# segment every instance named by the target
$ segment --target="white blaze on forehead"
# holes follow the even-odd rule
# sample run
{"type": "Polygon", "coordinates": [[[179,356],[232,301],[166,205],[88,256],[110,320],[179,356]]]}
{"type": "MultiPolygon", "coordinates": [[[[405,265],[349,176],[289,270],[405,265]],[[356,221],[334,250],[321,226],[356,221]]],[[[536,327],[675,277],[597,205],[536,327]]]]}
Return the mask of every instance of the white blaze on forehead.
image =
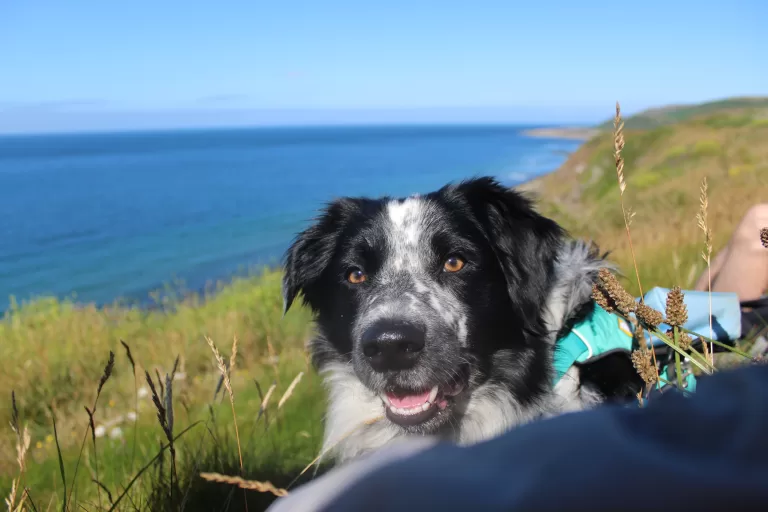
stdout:
{"type": "Polygon", "coordinates": [[[390,223],[388,237],[392,252],[392,265],[396,271],[406,268],[413,270],[420,266],[418,247],[428,209],[428,204],[418,196],[413,196],[403,200],[393,200],[387,206],[387,213],[390,223]]]}

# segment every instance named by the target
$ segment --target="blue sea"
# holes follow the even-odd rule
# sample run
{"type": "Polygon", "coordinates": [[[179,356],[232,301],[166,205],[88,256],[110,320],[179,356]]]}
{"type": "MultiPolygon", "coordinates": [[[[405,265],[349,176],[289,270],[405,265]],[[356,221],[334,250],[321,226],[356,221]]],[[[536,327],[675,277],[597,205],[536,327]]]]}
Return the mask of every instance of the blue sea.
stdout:
{"type": "Polygon", "coordinates": [[[277,264],[294,235],[307,225],[324,202],[341,195],[404,195],[428,192],[449,182],[477,175],[493,175],[511,186],[556,169],[580,143],[572,140],[525,137],[521,126],[389,126],[361,127],[270,128],[139,133],[14,136],[0,137],[0,311],[7,309],[11,295],[20,301],[43,295],[73,297],[82,302],[110,303],[119,298],[145,302],[151,292],[171,282],[190,291],[202,290],[211,283],[261,266],[277,264]]]}

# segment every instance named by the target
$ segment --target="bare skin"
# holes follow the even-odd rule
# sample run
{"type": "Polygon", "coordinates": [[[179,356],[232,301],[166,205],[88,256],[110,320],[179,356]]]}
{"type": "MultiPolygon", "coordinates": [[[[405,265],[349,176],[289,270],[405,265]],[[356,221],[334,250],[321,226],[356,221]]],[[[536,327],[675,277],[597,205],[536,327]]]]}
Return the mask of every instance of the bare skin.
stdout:
{"type": "MultiPolygon", "coordinates": [[[[762,203],[751,207],[740,221],[727,245],[717,254],[711,264],[712,282],[712,292],[735,292],[741,302],[760,298],[768,289],[768,250],[762,244],[760,240],[760,229],[768,226],[768,203],[762,203]]],[[[708,291],[708,274],[706,269],[696,283],[695,289],[701,291],[708,291]]]]}

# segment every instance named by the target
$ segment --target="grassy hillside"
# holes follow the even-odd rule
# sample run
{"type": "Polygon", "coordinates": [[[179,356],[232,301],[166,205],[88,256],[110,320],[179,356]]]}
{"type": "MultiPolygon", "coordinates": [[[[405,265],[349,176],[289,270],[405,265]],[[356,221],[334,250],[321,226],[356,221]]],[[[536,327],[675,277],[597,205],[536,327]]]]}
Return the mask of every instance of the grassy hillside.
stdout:
{"type": "MultiPolygon", "coordinates": [[[[186,496],[186,510],[218,510],[231,499],[233,510],[242,510],[242,493],[230,496],[230,487],[202,482],[198,474],[203,470],[236,475],[240,470],[232,411],[206,338],[210,336],[228,362],[235,336],[239,340],[232,379],[245,471],[252,478],[270,479],[277,485],[287,485],[317,453],[322,435],[323,388],[310,367],[303,347],[311,329],[309,312],[298,306],[283,318],[279,272],[270,271],[247,278],[240,278],[219,286],[218,293],[165,304],[149,311],[118,306],[101,308],[45,298],[11,309],[0,322],[0,356],[5,364],[0,380],[3,399],[0,421],[0,490],[5,498],[19,474],[17,437],[8,426],[17,417],[21,432],[26,427],[30,436],[20,485],[29,489],[37,510],[61,509],[64,497],[70,495],[70,510],[109,508],[110,495],[115,501],[140,468],[149,462],[168,441],[157,419],[145,371],[161,394],[178,356],[178,366],[172,384],[176,435],[192,427],[176,444],[178,464],[173,507],[170,501],[170,457],[167,450],[136,482],[118,510],[172,510],[186,496]],[[115,365],[97,400],[97,388],[110,351],[115,352],[115,365]],[[279,400],[300,372],[304,372],[292,395],[278,408],[279,400]],[[95,441],[92,437],[85,405],[94,411],[95,441]],[[274,383],[275,389],[263,413],[258,412],[265,395],[274,383]],[[135,370],[121,340],[130,348],[135,370]],[[64,471],[67,491],[65,496],[60,467],[64,471]],[[59,465],[59,447],[64,465],[59,465]]],[[[249,493],[250,510],[259,510],[274,497],[268,494],[249,493]]]]}
{"type": "MultiPolygon", "coordinates": [[[[627,186],[625,201],[636,214],[631,228],[645,289],[655,285],[668,286],[675,284],[691,286],[705,265],[698,256],[703,238],[696,226],[695,217],[699,207],[699,187],[704,176],[709,180],[710,221],[717,249],[725,244],[737,222],[751,205],[768,200],[768,99],[760,100],[732,100],[692,107],[669,109],[658,126],[645,129],[629,127],[646,124],[649,114],[644,113],[626,120],[624,157],[627,186]],[[675,115],[684,120],[672,122],[675,115]]],[[[613,258],[628,270],[631,263],[620,206],[613,152],[612,134],[606,130],[588,141],[557,171],[523,187],[535,191],[542,201],[542,210],[564,224],[575,235],[595,239],[604,249],[613,251],[613,258]]]]}
{"type": "MultiPolygon", "coordinates": [[[[626,128],[631,129],[651,129],[661,126],[673,124],[707,116],[720,116],[728,119],[723,122],[740,123],[739,118],[750,117],[768,117],[768,97],[744,97],[742,98],[733,98],[692,105],[674,105],[646,110],[633,116],[626,121],[626,128]]],[[[599,125],[599,129],[608,130],[612,129],[612,118],[599,125]]]]}
{"type": "MultiPolygon", "coordinates": [[[[236,279],[209,297],[192,297],[145,312],[120,306],[99,308],[46,298],[11,309],[0,322],[0,355],[5,365],[0,377],[0,390],[6,398],[0,416],[2,426],[14,422],[30,433],[23,472],[19,471],[17,443],[27,444],[7,427],[0,431],[0,491],[9,496],[13,479],[20,482],[16,502],[25,487],[36,510],[60,509],[66,497],[70,510],[104,510],[125,491],[135,474],[139,476],[117,509],[171,510],[183,502],[186,510],[242,510],[243,492],[226,485],[203,482],[200,471],[239,474],[241,450],[244,476],[285,486],[317,455],[322,435],[323,388],[308,363],[303,344],[311,333],[310,314],[299,306],[282,318],[279,273],[269,272],[246,279],[236,279]],[[173,382],[174,435],[191,428],[176,444],[177,473],[173,478],[166,436],[159,424],[145,372],[159,388],[179,356],[179,364],[173,382]],[[232,378],[238,430],[206,337],[213,339],[228,362],[235,336],[239,345],[232,378]],[[97,387],[110,350],[116,354],[115,366],[97,399],[97,387]],[[93,409],[97,436],[92,436],[84,406],[93,409]],[[135,369],[120,341],[130,345],[135,369]],[[303,371],[301,380],[291,389],[291,381],[303,371]],[[275,387],[270,399],[264,399],[273,383],[275,387]]],[[[730,100],[716,104],[659,110],[627,120],[625,151],[626,202],[637,213],[631,229],[645,290],[654,285],[689,287],[704,267],[699,255],[703,236],[696,226],[700,181],[709,177],[710,221],[718,247],[725,243],[736,222],[751,204],[768,200],[768,121],[765,100],[730,100]]],[[[596,239],[628,271],[630,260],[620,207],[610,134],[604,131],[583,145],[558,171],[524,187],[540,194],[542,210],[564,224],[575,235],[596,239]]],[[[248,492],[249,510],[259,510],[274,497],[270,494],[248,492]]]]}

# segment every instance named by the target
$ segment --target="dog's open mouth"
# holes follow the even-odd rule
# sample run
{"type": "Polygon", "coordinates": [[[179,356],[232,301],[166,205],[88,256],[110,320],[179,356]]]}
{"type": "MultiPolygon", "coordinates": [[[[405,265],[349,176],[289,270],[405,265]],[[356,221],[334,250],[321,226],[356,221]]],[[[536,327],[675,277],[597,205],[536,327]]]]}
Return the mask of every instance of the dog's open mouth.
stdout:
{"type": "Polygon", "coordinates": [[[385,406],[387,418],[395,424],[405,427],[418,425],[427,421],[434,417],[438,412],[447,408],[449,401],[463,390],[463,385],[457,384],[444,388],[437,385],[428,390],[421,392],[391,391],[381,395],[385,406]]]}

